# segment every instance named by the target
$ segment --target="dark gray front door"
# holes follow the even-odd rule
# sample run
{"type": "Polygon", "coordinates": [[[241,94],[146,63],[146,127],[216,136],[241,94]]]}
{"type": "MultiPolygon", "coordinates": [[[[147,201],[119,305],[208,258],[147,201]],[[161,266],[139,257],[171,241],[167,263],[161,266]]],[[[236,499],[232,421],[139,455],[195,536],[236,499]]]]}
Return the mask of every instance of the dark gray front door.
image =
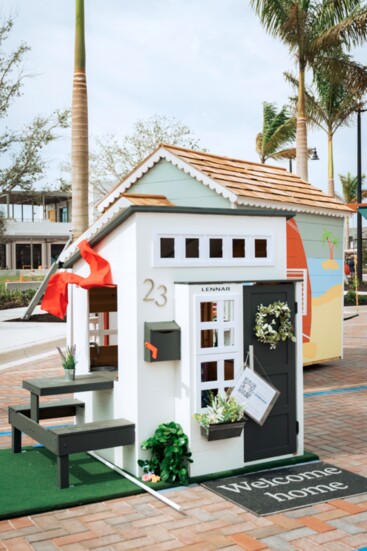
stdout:
{"type": "Polygon", "coordinates": [[[254,346],[254,363],[255,371],[261,376],[268,380],[281,392],[263,427],[251,420],[246,423],[244,434],[244,456],[246,462],[273,457],[295,452],[296,448],[296,373],[295,344],[289,340],[279,343],[275,350],[271,350],[269,345],[258,342],[253,330],[257,308],[260,304],[267,305],[279,300],[287,302],[291,310],[293,321],[295,310],[294,285],[286,283],[280,284],[244,286],[244,344],[245,358],[250,345],[254,346]]]}

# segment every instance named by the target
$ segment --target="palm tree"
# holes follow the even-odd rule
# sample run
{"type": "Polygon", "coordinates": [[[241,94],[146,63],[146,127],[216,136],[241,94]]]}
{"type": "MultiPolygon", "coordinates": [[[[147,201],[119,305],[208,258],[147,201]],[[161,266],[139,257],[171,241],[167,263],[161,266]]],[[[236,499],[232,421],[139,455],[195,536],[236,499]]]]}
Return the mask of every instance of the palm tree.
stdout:
{"type": "MultiPolygon", "coordinates": [[[[347,69],[344,63],[333,56],[334,49],[344,44],[349,46],[361,43],[367,36],[366,18],[367,10],[365,6],[361,7],[359,0],[276,0],[250,0],[265,29],[271,34],[280,38],[289,48],[291,53],[295,55],[298,66],[298,84],[296,151],[297,173],[302,178],[308,181],[308,157],[305,94],[305,75],[308,67],[315,69],[323,67],[331,73],[336,74],[347,69]]],[[[359,71],[352,71],[349,66],[349,77],[353,86],[360,77],[359,71]]]]}
{"type": "MultiPolygon", "coordinates": [[[[347,204],[357,202],[358,176],[353,176],[348,172],[346,176],[339,174],[339,178],[341,183],[342,189],[342,197],[337,195],[337,197],[347,204]]],[[[362,196],[366,198],[367,191],[362,189],[362,196]]],[[[362,187],[365,180],[365,175],[362,175],[362,187]]]]}
{"type": "Polygon", "coordinates": [[[84,0],[76,0],[75,48],[72,105],[72,207],[72,233],[74,239],[81,235],[88,226],[88,113],[85,54],[84,15],[84,0]]]}
{"type": "Polygon", "coordinates": [[[287,154],[289,150],[283,148],[295,141],[296,129],[296,121],[295,117],[290,115],[287,107],[284,105],[278,113],[275,104],[263,102],[263,129],[256,137],[256,150],[263,164],[270,158],[275,160],[279,159],[290,158],[287,154]]]}
{"type": "MultiPolygon", "coordinates": [[[[306,101],[306,110],[308,122],[320,128],[327,134],[328,144],[328,195],[335,197],[334,172],[333,141],[334,135],[338,128],[349,125],[357,109],[363,107],[364,103],[361,100],[365,89],[357,90],[348,86],[345,79],[335,79],[331,80],[328,72],[322,69],[314,70],[313,85],[305,91],[306,101]]],[[[286,77],[294,86],[298,87],[298,80],[288,73],[284,73],[286,77]]],[[[347,62],[353,63],[346,54],[339,52],[338,56],[347,62]]],[[[365,71],[367,80],[367,71],[361,67],[361,71],[365,71]]],[[[292,100],[296,103],[296,97],[292,100]]]]}
{"type": "MultiPolygon", "coordinates": [[[[339,178],[341,183],[342,189],[342,197],[336,195],[340,200],[347,204],[353,203],[357,203],[358,178],[357,176],[353,176],[348,172],[346,176],[339,174],[339,178]]],[[[349,246],[349,220],[347,217],[346,222],[346,227],[345,238],[346,248],[350,247],[349,246]]],[[[367,191],[362,190],[362,197],[366,197],[367,191]]],[[[362,187],[365,179],[365,175],[362,175],[362,187]]]]}

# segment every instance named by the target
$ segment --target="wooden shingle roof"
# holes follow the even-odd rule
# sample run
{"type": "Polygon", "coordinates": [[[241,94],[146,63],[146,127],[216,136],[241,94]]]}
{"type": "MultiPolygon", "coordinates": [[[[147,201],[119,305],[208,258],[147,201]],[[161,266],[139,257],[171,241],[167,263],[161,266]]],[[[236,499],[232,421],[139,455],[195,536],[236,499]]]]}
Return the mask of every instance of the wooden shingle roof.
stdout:
{"type": "MultiPolygon", "coordinates": [[[[351,209],[337,199],[330,196],[293,173],[288,172],[285,168],[241,160],[183,148],[176,146],[162,144],[139,164],[106,198],[102,200],[98,208],[102,213],[126,193],[146,172],[163,158],[229,200],[233,204],[254,208],[277,209],[330,215],[342,217],[354,213],[351,209]]],[[[125,197],[131,197],[128,192],[125,197]]]]}
{"type": "Polygon", "coordinates": [[[284,168],[230,158],[197,151],[189,150],[174,146],[164,145],[166,149],[186,163],[194,167],[228,189],[238,197],[238,202],[241,203],[243,198],[256,199],[292,205],[299,205],[350,212],[349,208],[338,200],[328,195],[295,174],[289,172],[284,168]]]}

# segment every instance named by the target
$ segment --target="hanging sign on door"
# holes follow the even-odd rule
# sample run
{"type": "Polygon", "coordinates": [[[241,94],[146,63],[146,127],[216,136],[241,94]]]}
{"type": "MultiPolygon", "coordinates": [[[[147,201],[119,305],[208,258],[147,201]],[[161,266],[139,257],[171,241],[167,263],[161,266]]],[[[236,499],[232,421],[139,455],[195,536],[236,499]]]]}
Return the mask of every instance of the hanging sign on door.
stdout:
{"type": "Polygon", "coordinates": [[[246,367],[234,386],[231,395],[235,397],[237,401],[243,404],[244,408],[244,413],[254,420],[257,423],[262,426],[274,405],[280,393],[274,386],[248,367],[246,367]]]}

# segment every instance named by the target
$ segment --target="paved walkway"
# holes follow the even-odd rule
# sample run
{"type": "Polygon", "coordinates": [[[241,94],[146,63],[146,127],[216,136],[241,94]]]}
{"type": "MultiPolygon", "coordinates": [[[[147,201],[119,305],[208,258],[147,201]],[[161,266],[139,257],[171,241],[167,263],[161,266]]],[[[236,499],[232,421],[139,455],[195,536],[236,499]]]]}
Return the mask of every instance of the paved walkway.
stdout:
{"type": "MultiPolygon", "coordinates": [[[[0,371],[10,363],[24,361],[37,355],[47,353],[53,350],[58,346],[64,346],[66,337],[66,323],[54,322],[51,323],[45,322],[40,323],[31,321],[24,322],[12,321],[9,320],[21,319],[26,312],[26,308],[17,308],[6,310],[0,310],[0,371]]],[[[35,309],[34,314],[44,313],[38,305],[35,309]]]]}
{"type": "MultiPolygon", "coordinates": [[[[183,514],[174,510],[147,494],[16,519],[0,521],[0,549],[19,551],[35,550],[40,551],[83,551],[87,550],[108,551],[131,549],[158,551],[178,549],[201,551],[220,549],[224,551],[244,550],[249,551],[271,550],[336,551],[367,550],[367,494],[333,501],[266,517],[258,517],[198,486],[166,492],[167,496],[182,506],[183,514]]],[[[345,356],[343,360],[305,369],[305,431],[306,449],[317,453],[322,460],[367,477],[367,378],[366,363],[367,341],[367,310],[362,308],[359,316],[345,323],[345,356]]],[[[51,355],[46,359],[7,368],[0,372],[0,432],[8,431],[6,406],[28,400],[28,393],[21,388],[21,380],[29,377],[56,376],[62,373],[57,355],[51,355]]],[[[0,447],[10,447],[10,436],[1,436],[0,447]]]]}

